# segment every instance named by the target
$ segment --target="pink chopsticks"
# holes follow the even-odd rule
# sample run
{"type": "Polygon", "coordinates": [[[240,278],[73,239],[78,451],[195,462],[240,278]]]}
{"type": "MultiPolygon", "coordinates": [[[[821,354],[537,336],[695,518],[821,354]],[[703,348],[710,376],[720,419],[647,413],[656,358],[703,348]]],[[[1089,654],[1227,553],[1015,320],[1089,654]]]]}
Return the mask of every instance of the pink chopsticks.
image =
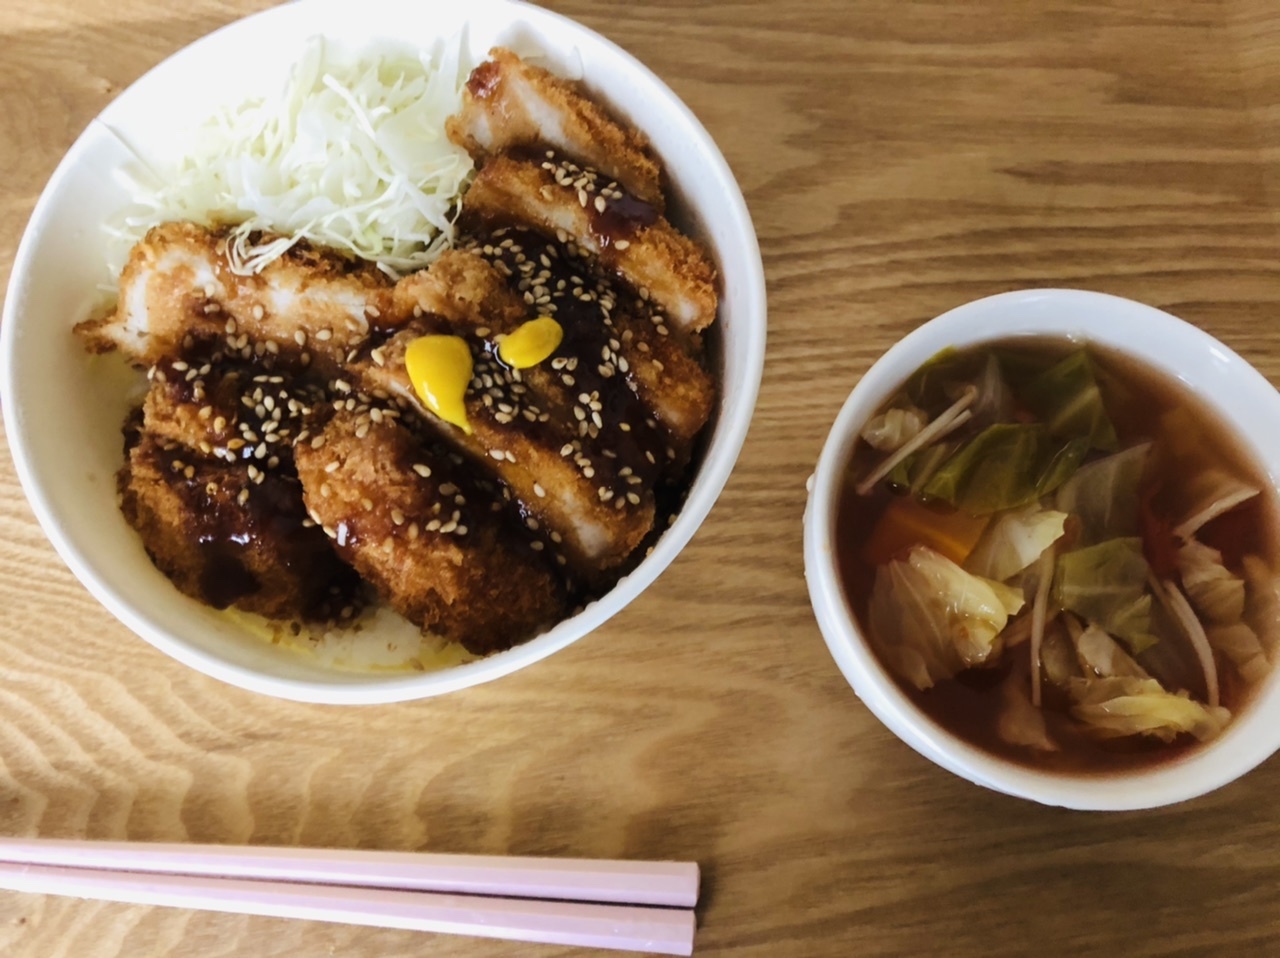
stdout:
{"type": "Polygon", "coordinates": [[[695,863],[499,857],[396,852],[30,839],[0,839],[0,888],[25,892],[467,935],[545,943],[682,955],[692,954],[699,872],[695,863]]]}

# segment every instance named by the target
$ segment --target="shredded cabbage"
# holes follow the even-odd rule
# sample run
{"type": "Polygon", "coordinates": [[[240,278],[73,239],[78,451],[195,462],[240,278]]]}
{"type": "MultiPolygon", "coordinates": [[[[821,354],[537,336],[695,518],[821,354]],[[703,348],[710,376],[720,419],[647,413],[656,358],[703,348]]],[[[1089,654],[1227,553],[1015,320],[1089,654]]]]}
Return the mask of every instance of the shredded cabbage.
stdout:
{"type": "Polygon", "coordinates": [[[447,140],[444,120],[460,108],[462,90],[471,67],[461,35],[429,52],[390,44],[349,54],[318,37],[312,38],[279,96],[246,102],[218,113],[197,130],[190,151],[174,169],[158,171],[156,183],[135,183],[135,209],[124,218],[123,238],[137,242],[152,225],[171,220],[237,224],[228,249],[235,273],[257,272],[301,239],[341,249],[374,262],[392,277],[426,266],[452,243],[460,197],[474,167],[467,153],[447,140]]]}

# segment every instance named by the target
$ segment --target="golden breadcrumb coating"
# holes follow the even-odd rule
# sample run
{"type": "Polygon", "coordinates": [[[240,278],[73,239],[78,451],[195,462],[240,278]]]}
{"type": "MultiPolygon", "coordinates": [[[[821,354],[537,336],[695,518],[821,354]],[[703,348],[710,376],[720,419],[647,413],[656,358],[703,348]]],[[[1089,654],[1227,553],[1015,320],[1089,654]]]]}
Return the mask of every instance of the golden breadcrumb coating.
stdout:
{"type": "Polygon", "coordinates": [[[479,501],[445,456],[434,455],[417,443],[408,430],[389,419],[374,423],[366,413],[340,411],[320,431],[321,445],[299,444],[296,461],[308,510],[333,541],[338,552],[368,580],[392,608],[423,629],[459,642],[472,653],[485,654],[511,647],[562,618],[568,609],[564,589],[548,562],[543,541],[511,532],[488,501],[479,501]]]}
{"type": "Polygon", "coordinates": [[[639,198],[660,208],[663,202],[660,165],[643,133],[615,121],[604,109],[584,94],[580,85],[525,62],[508,49],[493,48],[489,60],[476,67],[464,89],[462,110],[445,123],[449,137],[480,162],[490,155],[522,147],[549,146],[594,167],[639,198]]]}
{"type": "Polygon", "coordinates": [[[249,463],[223,463],[202,458],[198,452],[166,444],[145,432],[131,449],[119,479],[122,511],[128,523],[136,529],[155,565],[184,593],[220,609],[230,605],[274,619],[329,619],[353,599],[357,578],[338,558],[319,529],[307,523],[298,481],[276,472],[257,482],[250,478],[249,463]]]}
{"type": "Polygon", "coordinates": [[[620,198],[609,197],[557,180],[551,160],[543,163],[503,155],[488,159],[465,196],[464,213],[469,223],[525,223],[551,235],[564,234],[657,303],[680,329],[700,331],[715,321],[718,305],[716,270],[699,244],[675,229],[663,216],[620,198]]]}
{"type": "Polygon", "coordinates": [[[134,247],[120,276],[118,305],[112,314],[82,323],[75,329],[91,352],[118,349],[137,364],[149,365],[180,352],[187,337],[226,339],[229,351],[246,358],[267,353],[297,356],[304,366],[315,360],[336,369],[352,348],[367,337],[371,323],[390,310],[392,281],[373,265],[301,243],[253,276],[233,274],[227,254],[225,232],[189,223],[175,222],[156,226],[134,247]]]}

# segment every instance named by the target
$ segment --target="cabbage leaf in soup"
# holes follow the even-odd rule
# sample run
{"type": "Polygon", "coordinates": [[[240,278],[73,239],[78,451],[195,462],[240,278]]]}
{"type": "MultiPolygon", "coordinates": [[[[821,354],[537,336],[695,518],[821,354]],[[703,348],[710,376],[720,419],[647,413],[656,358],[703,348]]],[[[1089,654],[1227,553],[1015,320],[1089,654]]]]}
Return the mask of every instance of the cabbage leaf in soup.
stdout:
{"type": "Polygon", "coordinates": [[[1136,536],[1139,531],[1139,489],[1152,447],[1148,441],[1082,466],[1059,488],[1055,497],[1056,508],[1078,518],[1080,526],[1079,543],[1092,546],[1109,539],[1136,536]]]}
{"type": "Polygon", "coordinates": [[[965,563],[966,569],[982,577],[1004,582],[1021,572],[1037,560],[1045,550],[1063,535],[1067,513],[1041,508],[1037,502],[1021,508],[1000,513],[992,519],[965,563]]]}
{"type": "Polygon", "coordinates": [[[1076,470],[1088,450],[1087,444],[1074,440],[1061,444],[1052,439],[1042,424],[1000,423],[991,426],[976,435],[940,466],[920,491],[926,499],[940,500],[972,515],[982,516],[1027,505],[1052,492],[1076,470]]]}
{"type": "Polygon", "coordinates": [[[1179,547],[1176,559],[1184,590],[1195,611],[1209,623],[1229,626],[1243,620],[1245,605],[1245,581],[1225,568],[1221,552],[1192,538],[1179,547]]]}
{"type": "Polygon", "coordinates": [[[1057,559],[1054,593],[1059,606],[1080,616],[1087,622],[1122,640],[1135,656],[1158,641],[1151,628],[1151,596],[1147,590],[1149,567],[1143,554],[1141,540],[1135,537],[1115,539],[1062,554],[1057,559]]]}
{"type": "Polygon", "coordinates": [[[958,565],[926,546],[915,546],[906,557],[878,566],[869,606],[870,630],[887,663],[899,676],[922,690],[967,668],[984,665],[1001,651],[999,637],[1011,615],[1016,614],[1025,603],[1021,594],[1007,586],[968,573],[958,565]]]}
{"type": "Polygon", "coordinates": [[[1107,452],[1118,449],[1118,438],[1105,406],[1092,361],[1086,351],[1081,350],[1071,354],[1027,382],[1021,393],[1028,406],[1047,426],[1051,435],[1058,438],[1086,437],[1092,448],[1107,452]]]}
{"type": "Polygon", "coordinates": [[[1123,677],[1071,679],[1067,684],[1072,703],[1071,714],[1082,723],[1086,732],[1098,738],[1109,739],[1141,734],[1170,742],[1187,732],[1203,742],[1217,735],[1231,718],[1228,710],[1221,707],[1208,707],[1191,699],[1186,693],[1169,693],[1154,678],[1123,677]]]}

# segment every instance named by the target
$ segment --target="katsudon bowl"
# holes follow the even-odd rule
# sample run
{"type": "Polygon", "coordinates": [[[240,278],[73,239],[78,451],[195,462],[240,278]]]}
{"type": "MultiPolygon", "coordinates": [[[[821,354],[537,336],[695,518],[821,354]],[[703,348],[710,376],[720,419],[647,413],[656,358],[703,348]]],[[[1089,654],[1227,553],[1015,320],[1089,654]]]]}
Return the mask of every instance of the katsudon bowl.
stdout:
{"type": "MultiPolygon", "coordinates": [[[[253,691],[296,700],[326,703],[383,703],[436,695],[492,680],[537,662],[590,633],[640,595],[677,556],[704,520],[729,476],[747,431],[761,377],[766,329],[765,289],[758,245],[742,195],[721,153],[694,115],[661,80],[625,51],[577,23],[532,6],[499,0],[425,6],[410,0],[374,0],[361,6],[357,17],[343,0],[302,0],[235,22],[180,51],[132,85],[93,121],[62,159],[38,202],[17,254],[4,307],[1,347],[4,423],[21,483],[44,530],[75,575],[118,619],[161,651],[213,677],[253,691]],[[392,40],[428,47],[460,33],[478,61],[494,44],[512,47],[561,75],[581,80],[594,97],[647,134],[668,171],[671,220],[706,245],[720,273],[720,313],[708,342],[720,385],[719,403],[703,436],[703,450],[682,508],[646,558],[597,600],[526,643],[485,658],[464,662],[446,655],[411,668],[357,655],[319,655],[299,643],[271,639],[247,617],[217,611],[181,594],[153,564],[117,504],[116,475],[122,464],[121,422],[142,391],[141,375],[113,357],[90,357],[72,334],[72,326],[89,315],[109,287],[106,225],[130,202],[125,171],[177,157],[193,125],[220,107],[278,91],[309,38],[324,35],[354,46],[392,40]],[[226,70],[231,62],[255,64],[254,70],[226,70]]],[[[358,643],[367,648],[396,645],[408,624],[384,614],[365,624],[358,643]]]]}

